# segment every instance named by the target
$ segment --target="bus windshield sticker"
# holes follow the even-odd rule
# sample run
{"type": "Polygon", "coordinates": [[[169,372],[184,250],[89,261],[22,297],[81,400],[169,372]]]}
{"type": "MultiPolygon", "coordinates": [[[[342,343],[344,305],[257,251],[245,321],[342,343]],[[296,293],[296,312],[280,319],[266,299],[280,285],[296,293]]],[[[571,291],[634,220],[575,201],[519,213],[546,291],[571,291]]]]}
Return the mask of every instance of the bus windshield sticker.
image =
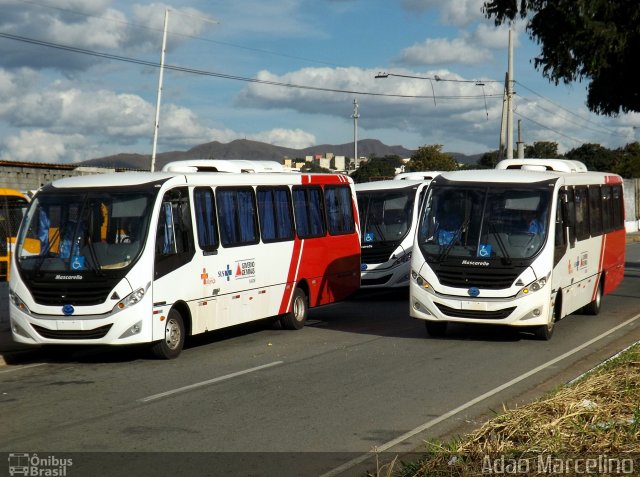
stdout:
{"type": "Polygon", "coordinates": [[[84,270],[85,268],[85,257],[76,255],[71,258],[70,268],[73,270],[84,270]]]}
{"type": "Polygon", "coordinates": [[[486,258],[491,257],[491,244],[480,244],[478,249],[477,256],[479,257],[486,258]]]}

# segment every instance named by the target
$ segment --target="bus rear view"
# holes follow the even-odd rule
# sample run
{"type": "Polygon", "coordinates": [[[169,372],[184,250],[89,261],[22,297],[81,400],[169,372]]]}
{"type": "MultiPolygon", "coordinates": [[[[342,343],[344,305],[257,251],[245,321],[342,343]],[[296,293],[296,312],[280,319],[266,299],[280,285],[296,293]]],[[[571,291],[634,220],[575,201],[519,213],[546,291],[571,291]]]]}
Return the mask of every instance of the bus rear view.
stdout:
{"type": "Polygon", "coordinates": [[[516,326],[531,331],[540,339],[550,339],[557,321],[568,314],[580,310],[594,314],[599,311],[602,296],[616,288],[622,279],[624,268],[624,228],[621,178],[617,175],[570,169],[574,166],[558,160],[530,160],[535,170],[519,166],[515,170],[461,171],[443,174],[432,181],[416,238],[412,261],[412,277],[410,285],[410,316],[425,320],[427,331],[432,336],[443,336],[449,323],[469,323],[516,326]]]}

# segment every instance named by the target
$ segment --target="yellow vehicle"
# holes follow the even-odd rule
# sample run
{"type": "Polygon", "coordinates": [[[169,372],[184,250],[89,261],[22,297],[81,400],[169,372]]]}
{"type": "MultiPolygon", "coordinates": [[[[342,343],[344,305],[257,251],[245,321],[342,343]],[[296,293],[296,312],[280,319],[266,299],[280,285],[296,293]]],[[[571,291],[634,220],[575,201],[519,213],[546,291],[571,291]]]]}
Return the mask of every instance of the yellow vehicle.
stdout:
{"type": "Polygon", "coordinates": [[[26,210],[29,202],[26,195],[16,190],[4,188],[0,188],[0,282],[9,281],[10,261],[16,238],[19,226],[26,210]]]}

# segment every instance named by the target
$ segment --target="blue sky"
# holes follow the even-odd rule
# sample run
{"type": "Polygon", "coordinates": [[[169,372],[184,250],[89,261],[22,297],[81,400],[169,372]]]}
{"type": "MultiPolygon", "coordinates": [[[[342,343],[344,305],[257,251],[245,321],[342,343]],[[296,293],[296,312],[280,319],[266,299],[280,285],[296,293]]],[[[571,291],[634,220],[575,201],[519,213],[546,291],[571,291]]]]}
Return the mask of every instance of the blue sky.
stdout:
{"type": "MultiPolygon", "coordinates": [[[[0,160],[71,163],[118,153],[151,153],[159,71],[149,64],[159,63],[165,10],[169,8],[166,64],[183,70],[165,69],[157,151],[185,150],[202,143],[246,138],[294,148],[323,144],[340,144],[353,142],[353,99],[359,102],[358,136],[414,149],[422,145],[441,144],[444,151],[474,154],[498,148],[503,82],[507,66],[507,28],[497,28],[481,14],[482,0],[182,0],[169,3],[134,3],[122,0],[0,0],[0,119],[0,160]],[[378,72],[427,78],[439,77],[441,81],[396,77],[375,79],[378,72]],[[273,85],[266,82],[304,86],[300,88],[273,85]]],[[[521,21],[514,28],[515,125],[521,118],[524,142],[556,141],[561,153],[588,142],[616,148],[634,140],[640,117],[635,113],[611,118],[590,114],[585,106],[585,84],[552,85],[532,65],[539,48],[528,39],[521,21]]]]}

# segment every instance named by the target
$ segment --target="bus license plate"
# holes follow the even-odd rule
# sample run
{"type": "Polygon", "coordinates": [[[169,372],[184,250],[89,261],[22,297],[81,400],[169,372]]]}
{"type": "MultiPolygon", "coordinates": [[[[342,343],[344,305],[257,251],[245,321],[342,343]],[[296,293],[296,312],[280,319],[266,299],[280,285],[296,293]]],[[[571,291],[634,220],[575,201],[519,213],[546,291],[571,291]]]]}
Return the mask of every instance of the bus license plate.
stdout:
{"type": "Polygon", "coordinates": [[[461,309],[473,310],[480,311],[487,311],[487,302],[471,301],[462,301],[461,304],[461,309]]]}

